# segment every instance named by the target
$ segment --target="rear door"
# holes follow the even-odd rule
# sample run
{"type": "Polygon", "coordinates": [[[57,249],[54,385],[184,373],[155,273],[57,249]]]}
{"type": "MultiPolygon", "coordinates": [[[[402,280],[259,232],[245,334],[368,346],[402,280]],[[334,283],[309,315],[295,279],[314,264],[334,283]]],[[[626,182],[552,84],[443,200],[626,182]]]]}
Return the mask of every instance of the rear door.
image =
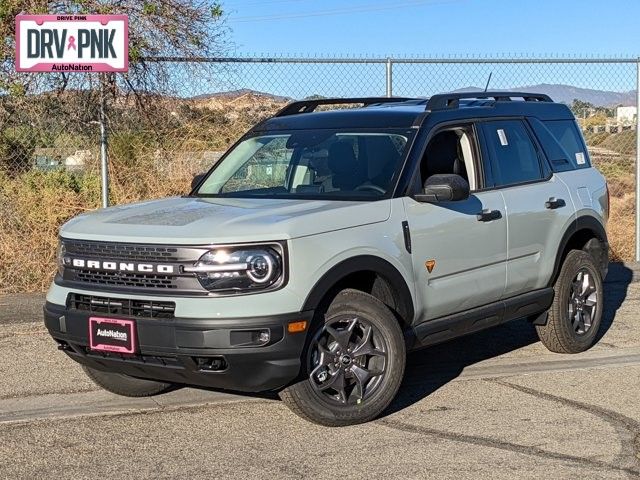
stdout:
{"type": "Polygon", "coordinates": [[[553,175],[536,140],[524,119],[511,119],[482,122],[483,141],[490,160],[495,191],[500,192],[505,202],[508,238],[507,261],[507,281],[503,297],[507,298],[546,286],[553,267],[559,244],[568,225],[573,219],[575,213],[568,188],[557,176],[553,175]]]}

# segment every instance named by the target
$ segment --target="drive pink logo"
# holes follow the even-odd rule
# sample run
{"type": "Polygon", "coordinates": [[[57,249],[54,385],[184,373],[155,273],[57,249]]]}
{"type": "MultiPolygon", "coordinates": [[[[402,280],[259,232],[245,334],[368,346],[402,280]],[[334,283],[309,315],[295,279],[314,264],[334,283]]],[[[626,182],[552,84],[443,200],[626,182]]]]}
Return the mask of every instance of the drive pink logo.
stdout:
{"type": "Polygon", "coordinates": [[[128,72],[128,17],[124,15],[17,15],[16,20],[16,70],[26,72],[76,71],[89,72],[128,72]]]}

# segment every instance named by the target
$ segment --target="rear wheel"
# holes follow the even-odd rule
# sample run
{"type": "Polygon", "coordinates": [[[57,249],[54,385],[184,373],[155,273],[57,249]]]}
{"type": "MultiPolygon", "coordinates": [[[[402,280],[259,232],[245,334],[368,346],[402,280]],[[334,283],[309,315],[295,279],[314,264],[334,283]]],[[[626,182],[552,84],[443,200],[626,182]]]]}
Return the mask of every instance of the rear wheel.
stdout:
{"type": "Polygon", "coordinates": [[[603,285],[600,271],[591,255],[586,252],[578,250],[572,250],[568,254],[563,264],[559,275],[554,286],[555,297],[545,326],[535,326],[540,340],[551,351],[559,353],[577,353],[587,350],[595,343],[601,322],[603,303],[603,285]]]}
{"type": "Polygon", "coordinates": [[[162,393],[171,388],[173,384],[144,379],[141,379],[118,373],[98,370],[86,366],[82,366],[85,372],[91,380],[99,386],[110,392],[120,395],[130,397],[141,397],[150,396],[162,393]]]}
{"type": "Polygon", "coordinates": [[[404,338],[397,320],[389,308],[373,296],[359,291],[347,289],[339,293],[329,308],[322,323],[313,335],[306,354],[304,378],[280,392],[280,398],[298,415],[310,421],[327,426],[340,426],[366,422],[378,416],[390,403],[396,395],[402,379],[406,358],[404,338]]]}

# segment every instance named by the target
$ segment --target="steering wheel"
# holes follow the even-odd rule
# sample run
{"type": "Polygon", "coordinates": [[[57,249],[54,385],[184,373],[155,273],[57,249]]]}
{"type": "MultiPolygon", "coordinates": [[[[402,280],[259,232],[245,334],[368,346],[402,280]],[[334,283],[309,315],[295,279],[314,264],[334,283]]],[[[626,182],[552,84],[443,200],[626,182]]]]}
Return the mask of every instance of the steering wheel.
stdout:
{"type": "Polygon", "coordinates": [[[383,195],[387,194],[386,193],[386,190],[379,186],[374,184],[368,183],[366,184],[362,184],[355,188],[355,191],[357,191],[372,190],[383,195]]]}

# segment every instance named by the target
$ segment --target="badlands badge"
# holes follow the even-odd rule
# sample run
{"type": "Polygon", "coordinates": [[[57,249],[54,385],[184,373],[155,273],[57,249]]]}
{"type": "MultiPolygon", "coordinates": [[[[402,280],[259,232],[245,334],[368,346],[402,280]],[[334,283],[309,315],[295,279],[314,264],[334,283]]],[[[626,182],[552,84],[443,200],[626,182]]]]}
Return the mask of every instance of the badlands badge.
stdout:
{"type": "Polygon", "coordinates": [[[17,15],[16,20],[16,70],[26,72],[124,72],[128,71],[128,17],[124,15],[17,15]]]}

